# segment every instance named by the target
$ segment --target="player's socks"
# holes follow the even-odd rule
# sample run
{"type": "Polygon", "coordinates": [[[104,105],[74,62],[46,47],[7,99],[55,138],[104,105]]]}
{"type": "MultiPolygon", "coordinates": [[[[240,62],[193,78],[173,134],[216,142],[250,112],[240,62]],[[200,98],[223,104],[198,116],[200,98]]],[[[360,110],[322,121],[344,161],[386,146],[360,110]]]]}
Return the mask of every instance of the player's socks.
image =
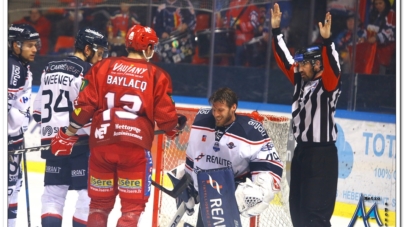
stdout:
{"type": "Polygon", "coordinates": [[[109,211],[107,212],[106,210],[100,209],[92,209],[90,208],[89,214],[87,222],[87,227],[107,227],[109,211]]]}
{"type": "Polygon", "coordinates": [[[87,226],[87,222],[79,219],[75,217],[73,217],[73,227],[85,227],[87,226]]]}
{"type": "Polygon", "coordinates": [[[62,219],[59,215],[53,214],[49,214],[49,213],[47,214],[43,214],[41,220],[42,218],[42,227],[61,227],[62,225],[62,219]]]}
{"type": "Polygon", "coordinates": [[[138,212],[124,212],[126,213],[122,213],[122,215],[118,220],[117,227],[126,227],[137,226],[138,220],[139,222],[140,213],[138,212]]]}

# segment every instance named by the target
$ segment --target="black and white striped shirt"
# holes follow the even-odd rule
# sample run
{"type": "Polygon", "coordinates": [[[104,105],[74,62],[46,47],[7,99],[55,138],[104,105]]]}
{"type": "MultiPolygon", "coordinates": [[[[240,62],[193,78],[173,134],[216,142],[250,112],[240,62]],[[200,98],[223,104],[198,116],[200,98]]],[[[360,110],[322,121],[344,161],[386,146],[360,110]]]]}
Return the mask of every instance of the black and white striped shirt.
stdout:
{"type": "Polygon", "coordinates": [[[298,71],[298,67],[290,53],[284,41],[279,28],[272,30],[273,35],[274,55],[278,65],[294,86],[293,102],[292,107],[293,131],[295,138],[298,143],[304,142],[313,143],[331,143],[336,141],[337,137],[337,129],[334,115],[336,110],[337,101],[341,92],[340,70],[339,59],[334,43],[329,39],[323,39],[322,55],[324,68],[321,76],[313,80],[305,82],[298,71]]]}

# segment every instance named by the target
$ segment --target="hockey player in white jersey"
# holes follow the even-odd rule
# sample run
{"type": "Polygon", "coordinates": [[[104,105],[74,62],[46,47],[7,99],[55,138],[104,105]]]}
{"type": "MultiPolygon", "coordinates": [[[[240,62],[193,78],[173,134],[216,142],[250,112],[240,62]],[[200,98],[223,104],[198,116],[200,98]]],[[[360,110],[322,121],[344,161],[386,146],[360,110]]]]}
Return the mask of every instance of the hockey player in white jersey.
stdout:
{"type": "MultiPolygon", "coordinates": [[[[238,105],[238,100],[236,95],[230,88],[221,88],[214,92],[209,99],[211,105],[211,109],[200,109],[196,116],[192,126],[186,152],[185,171],[191,175],[193,179],[194,189],[198,192],[198,172],[215,169],[230,167],[234,175],[234,179],[238,186],[235,193],[238,209],[242,216],[249,217],[258,215],[266,209],[273,198],[275,193],[280,190],[280,184],[283,168],[283,164],[280,159],[272,141],[268,136],[266,131],[261,123],[247,116],[239,115],[235,113],[238,105]],[[261,201],[256,203],[251,203],[251,201],[261,201]]],[[[195,196],[190,195],[188,201],[184,201],[186,206],[188,215],[193,214],[193,207],[195,203],[195,196]]],[[[203,224],[202,220],[201,211],[198,215],[197,227],[208,226],[203,224]]],[[[202,201],[204,195],[199,194],[199,200],[202,201]]],[[[219,190],[217,184],[211,187],[219,190]]],[[[181,170],[176,173],[180,174],[181,170]]]]}
{"type": "MultiPolygon", "coordinates": [[[[81,28],[77,34],[75,42],[75,50],[74,55],[58,61],[51,61],[45,68],[42,75],[40,88],[34,102],[34,109],[33,116],[36,121],[41,124],[41,145],[50,144],[52,138],[57,134],[60,127],[68,125],[70,113],[73,111],[73,102],[77,97],[81,87],[86,85],[83,78],[92,65],[102,60],[107,50],[108,44],[106,37],[98,31],[92,28],[81,28]]],[[[89,204],[90,200],[87,193],[87,180],[89,149],[88,145],[78,145],[73,148],[71,156],[54,156],[50,150],[45,150],[41,152],[41,157],[46,159],[45,182],[45,188],[41,199],[42,203],[41,218],[43,227],[57,227],[62,225],[64,203],[68,190],[76,190],[78,194],[75,211],[72,222],[72,227],[82,227],[86,226],[89,209],[89,204]]],[[[90,123],[77,132],[80,140],[88,140],[88,136],[90,123]]]]}
{"type": "MultiPolygon", "coordinates": [[[[23,139],[23,135],[28,126],[30,115],[30,111],[32,79],[29,63],[33,62],[36,54],[41,49],[40,40],[38,32],[32,26],[25,24],[16,24],[10,26],[8,32],[8,117],[8,150],[22,149],[24,145],[23,139]]],[[[10,155],[8,162],[8,227],[15,227],[17,212],[18,193],[22,184],[21,159],[23,155],[10,155]]]]}

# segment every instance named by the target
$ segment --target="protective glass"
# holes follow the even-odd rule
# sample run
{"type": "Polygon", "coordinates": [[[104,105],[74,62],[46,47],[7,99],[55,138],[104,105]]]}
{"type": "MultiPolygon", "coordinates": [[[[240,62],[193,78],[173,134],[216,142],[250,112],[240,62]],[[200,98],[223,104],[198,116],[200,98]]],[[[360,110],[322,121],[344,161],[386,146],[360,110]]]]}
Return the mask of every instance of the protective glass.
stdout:
{"type": "Polygon", "coordinates": [[[159,53],[163,50],[163,46],[158,42],[156,43],[155,43],[153,47],[155,48],[153,49],[155,53],[159,53]]]}

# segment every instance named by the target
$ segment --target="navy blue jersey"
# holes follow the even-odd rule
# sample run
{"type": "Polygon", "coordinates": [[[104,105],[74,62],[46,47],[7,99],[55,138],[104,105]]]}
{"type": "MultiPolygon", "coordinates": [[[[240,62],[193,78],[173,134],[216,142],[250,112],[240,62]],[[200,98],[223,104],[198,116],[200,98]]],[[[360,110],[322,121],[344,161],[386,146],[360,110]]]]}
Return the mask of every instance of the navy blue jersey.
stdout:
{"type": "Polygon", "coordinates": [[[29,111],[31,95],[32,83],[32,74],[29,65],[22,63],[19,58],[14,55],[10,53],[8,59],[8,135],[14,137],[18,137],[22,136],[23,132],[27,129],[29,121],[29,111]]]}

